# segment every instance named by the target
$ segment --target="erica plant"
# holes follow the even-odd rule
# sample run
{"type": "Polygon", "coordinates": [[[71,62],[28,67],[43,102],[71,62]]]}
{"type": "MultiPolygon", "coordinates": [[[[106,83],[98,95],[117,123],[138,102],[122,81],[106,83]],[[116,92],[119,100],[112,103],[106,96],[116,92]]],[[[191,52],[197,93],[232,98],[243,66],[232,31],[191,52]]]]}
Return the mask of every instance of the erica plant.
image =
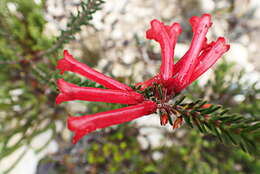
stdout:
{"type": "Polygon", "coordinates": [[[217,135],[221,139],[220,134],[224,134],[234,144],[244,147],[248,145],[241,145],[241,141],[236,141],[233,137],[244,131],[245,127],[238,126],[234,127],[242,118],[235,116],[225,115],[227,111],[218,106],[213,105],[199,100],[195,102],[182,104],[183,99],[175,100],[176,103],[168,102],[174,98],[184,89],[210,68],[223,54],[229,50],[230,46],[226,43],[225,38],[219,37],[216,41],[208,42],[206,35],[209,29],[212,25],[210,14],[204,14],[200,17],[194,16],[190,19],[193,35],[190,47],[180,60],[176,64],[174,61],[174,49],[179,36],[182,32],[180,24],[174,23],[169,26],[155,19],[151,21],[151,28],[147,30],[146,35],[147,39],[154,40],[160,44],[162,56],[162,62],[160,68],[160,72],[150,79],[146,81],[138,83],[132,88],[105,75],[76,60],[65,49],[63,59],[59,60],[57,68],[61,71],[61,74],[66,71],[77,73],[104,86],[106,89],[95,88],[91,87],[80,87],[74,84],[69,83],[60,78],[57,82],[58,88],[61,92],[56,99],[57,104],[67,101],[78,100],[125,104],[130,105],[122,108],[94,114],[76,117],[70,115],[67,121],[68,128],[75,133],[72,143],[75,143],[85,135],[97,129],[127,122],[140,117],[154,113],[159,113],[161,121],[161,125],[171,124],[175,128],[180,127],[184,121],[191,127],[196,126],[202,132],[209,132],[217,135]]]}

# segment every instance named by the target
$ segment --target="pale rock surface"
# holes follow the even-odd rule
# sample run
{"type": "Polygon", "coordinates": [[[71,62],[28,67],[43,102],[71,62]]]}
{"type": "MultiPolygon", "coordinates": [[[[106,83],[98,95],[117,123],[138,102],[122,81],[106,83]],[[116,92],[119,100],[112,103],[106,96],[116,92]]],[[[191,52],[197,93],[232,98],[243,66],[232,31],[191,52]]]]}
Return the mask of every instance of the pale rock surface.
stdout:
{"type": "MultiPolygon", "coordinates": [[[[19,156],[25,152],[25,154],[16,166],[11,170],[10,174],[34,174],[36,171],[38,161],[47,154],[56,152],[58,150],[58,146],[56,142],[55,141],[51,141],[40,153],[36,153],[35,149],[36,150],[44,145],[49,139],[51,135],[51,131],[47,131],[35,137],[30,147],[24,146],[20,147],[16,152],[3,159],[0,163],[1,168],[0,169],[0,173],[4,172],[7,169],[19,158],[19,156]]],[[[15,137],[18,138],[20,137],[15,137]]]]}

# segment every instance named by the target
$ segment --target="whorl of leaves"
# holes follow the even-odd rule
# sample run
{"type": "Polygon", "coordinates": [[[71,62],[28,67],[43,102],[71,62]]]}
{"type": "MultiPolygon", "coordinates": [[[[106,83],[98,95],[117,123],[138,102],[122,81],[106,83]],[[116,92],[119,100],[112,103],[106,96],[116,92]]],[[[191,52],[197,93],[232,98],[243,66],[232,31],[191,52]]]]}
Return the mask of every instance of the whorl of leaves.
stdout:
{"type": "Polygon", "coordinates": [[[254,151],[259,150],[257,144],[259,143],[260,135],[260,120],[258,120],[254,117],[249,117],[237,114],[229,113],[229,109],[225,109],[219,105],[212,104],[206,105],[207,102],[202,100],[198,100],[194,102],[187,103],[183,102],[184,100],[184,96],[176,101],[172,107],[175,110],[180,113],[183,118],[189,127],[192,128],[196,127],[201,133],[206,134],[212,134],[218,137],[221,142],[228,144],[232,144],[240,147],[244,151],[251,153],[256,152],[254,151]]]}

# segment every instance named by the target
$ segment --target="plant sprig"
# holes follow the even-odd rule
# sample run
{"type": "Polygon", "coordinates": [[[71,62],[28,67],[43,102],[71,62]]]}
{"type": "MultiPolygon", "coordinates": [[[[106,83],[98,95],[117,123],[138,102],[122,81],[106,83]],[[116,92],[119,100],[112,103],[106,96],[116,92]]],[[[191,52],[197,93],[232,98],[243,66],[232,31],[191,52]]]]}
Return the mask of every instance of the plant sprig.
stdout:
{"type": "Polygon", "coordinates": [[[228,109],[226,109],[219,105],[211,104],[206,104],[206,101],[200,100],[193,102],[187,103],[183,102],[183,97],[174,103],[173,109],[180,113],[183,118],[187,124],[191,128],[197,128],[201,133],[206,134],[212,134],[218,137],[221,142],[228,144],[232,144],[241,148],[243,151],[251,153],[257,151],[257,144],[260,137],[260,120],[258,120],[254,117],[248,117],[237,114],[231,114],[228,109]]]}
{"type": "Polygon", "coordinates": [[[39,56],[47,55],[57,51],[59,49],[63,47],[63,45],[74,39],[74,34],[79,32],[80,30],[81,32],[81,26],[86,25],[90,25],[90,21],[91,21],[95,12],[101,9],[101,5],[105,2],[102,0],[85,0],[87,1],[83,1],[80,3],[80,7],[78,10],[76,15],[75,15],[71,13],[71,15],[67,24],[67,29],[61,31],[61,35],[58,38],[55,44],[50,48],[40,53],[39,56]]]}

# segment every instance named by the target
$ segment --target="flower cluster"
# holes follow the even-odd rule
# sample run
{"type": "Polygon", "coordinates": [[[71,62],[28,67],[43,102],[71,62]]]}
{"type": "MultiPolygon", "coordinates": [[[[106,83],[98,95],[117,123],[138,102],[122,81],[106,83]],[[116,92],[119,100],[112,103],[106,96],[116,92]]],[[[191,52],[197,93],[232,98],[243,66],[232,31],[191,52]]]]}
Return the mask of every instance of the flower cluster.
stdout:
{"type": "Polygon", "coordinates": [[[73,139],[73,143],[75,143],[85,135],[99,128],[104,128],[113,125],[119,124],[130,121],[137,118],[141,116],[150,114],[156,111],[157,105],[155,102],[145,99],[144,96],[139,93],[135,92],[132,88],[113,79],[103,74],[98,72],[84,64],[77,61],[69,54],[67,50],[65,50],[63,59],[59,60],[57,68],[61,70],[61,73],[68,71],[76,73],[84,76],[102,85],[108,89],[95,88],[91,87],[80,87],[74,84],[69,83],[63,80],[64,79],[59,79],[57,82],[58,87],[61,92],[56,99],[56,103],[59,104],[66,101],[79,100],[113,103],[128,104],[132,106],[130,106],[105,112],[77,117],[71,116],[68,119],[68,128],[72,131],[76,133],[73,139]]]}
{"type": "Polygon", "coordinates": [[[69,54],[67,50],[64,51],[64,58],[58,61],[57,69],[61,70],[61,74],[65,71],[73,72],[81,75],[102,85],[107,89],[94,88],[90,87],[81,87],[67,82],[62,79],[58,80],[57,84],[61,93],[56,97],[56,103],[59,104],[66,101],[79,100],[113,103],[127,104],[131,106],[90,115],[86,115],[78,117],[70,116],[68,119],[68,128],[75,133],[72,143],[75,143],[85,135],[97,129],[127,122],[145,115],[153,114],[158,108],[161,118],[161,124],[166,125],[171,114],[176,114],[177,118],[173,124],[173,128],[178,128],[182,123],[182,117],[178,117],[177,113],[172,110],[167,102],[176,94],[179,93],[211,67],[229,48],[224,38],[220,37],[214,42],[208,43],[206,36],[208,29],[212,26],[210,14],[204,14],[200,18],[196,16],[192,17],[190,21],[193,33],[193,36],[190,48],[180,60],[174,64],[174,48],[182,29],[178,23],[174,23],[168,26],[157,20],[151,21],[151,27],[146,33],[147,39],[152,39],[159,42],[162,52],[162,62],[159,73],[150,79],[144,82],[137,83],[134,89],[90,68],[86,65],[77,61],[69,54]]]}

